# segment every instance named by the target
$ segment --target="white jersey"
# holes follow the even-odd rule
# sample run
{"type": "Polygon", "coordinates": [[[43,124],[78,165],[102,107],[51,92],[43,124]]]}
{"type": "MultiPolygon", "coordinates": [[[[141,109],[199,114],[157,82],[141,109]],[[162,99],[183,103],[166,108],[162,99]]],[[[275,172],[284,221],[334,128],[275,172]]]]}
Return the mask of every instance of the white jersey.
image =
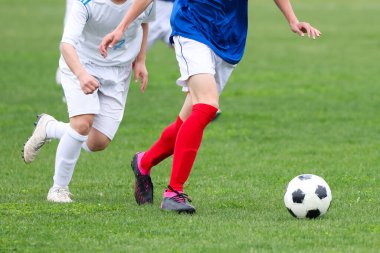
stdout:
{"type": "Polygon", "coordinates": [[[72,4],[74,1],[77,1],[75,0],[66,0],[66,8],[64,20],[64,24],[66,24],[67,20],[67,18],[69,15],[69,11],[71,10],[72,4]]]}
{"type": "MultiPolygon", "coordinates": [[[[143,33],[141,23],[151,21],[154,17],[155,13],[153,3],[128,27],[124,34],[124,38],[111,49],[108,49],[108,54],[107,58],[103,58],[99,51],[99,46],[104,36],[114,30],[122,20],[133,1],[129,0],[122,4],[116,4],[109,0],[75,0],[72,5],[65,27],[61,42],[68,43],[75,47],[82,64],[91,63],[100,66],[122,66],[127,65],[134,61],[141,48],[143,33]]],[[[67,72],[68,68],[63,57],[61,55],[60,64],[60,69],[67,72]]]]}

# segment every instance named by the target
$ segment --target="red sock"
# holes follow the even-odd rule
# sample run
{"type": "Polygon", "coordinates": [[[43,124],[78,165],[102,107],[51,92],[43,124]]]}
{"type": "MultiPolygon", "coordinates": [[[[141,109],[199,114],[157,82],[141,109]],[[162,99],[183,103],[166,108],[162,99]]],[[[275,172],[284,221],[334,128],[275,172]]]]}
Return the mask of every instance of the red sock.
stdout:
{"type": "Polygon", "coordinates": [[[173,164],[170,182],[170,186],[177,191],[183,191],[183,185],[188,178],[202,140],[203,132],[208,123],[212,121],[216,114],[217,108],[207,104],[197,104],[192,106],[192,111],[189,117],[182,125],[178,133],[175,145],[174,152],[173,164]]]}
{"type": "Polygon", "coordinates": [[[141,160],[141,167],[145,170],[150,171],[151,168],[159,163],[163,160],[172,155],[174,151],[174,147],[177,135],[178,132],[183,122],[179,116],[178,116],[177,120],[165,128],[157,142],[153,144],[151,148],[147,151],[145,153],[141,160]]]}

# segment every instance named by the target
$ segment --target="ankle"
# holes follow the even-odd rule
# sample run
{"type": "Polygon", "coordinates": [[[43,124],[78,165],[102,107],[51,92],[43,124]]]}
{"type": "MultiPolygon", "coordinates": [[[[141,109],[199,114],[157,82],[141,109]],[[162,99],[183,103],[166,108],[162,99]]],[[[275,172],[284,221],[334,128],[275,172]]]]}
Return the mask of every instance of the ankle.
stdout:
{"type": "Polygon", "coordinates": [[[145,152],[142,152],[137,155],[137,161],[138,167],[140,171],[141,174],[144,175],[150,175],[150,169],[145,169],[142,165],[142,160],[145,154],[145,152]]]}
{"type": "Polygon", "coordinates": [[[178,187],[177,189],[172,187],[169,185],[167,189],[165,191],[163,195],[166,198],[170,198],[175,196],[179,194],[183,194],[184,193],[183,188],[184,187],[180,188],[178,187]]]}

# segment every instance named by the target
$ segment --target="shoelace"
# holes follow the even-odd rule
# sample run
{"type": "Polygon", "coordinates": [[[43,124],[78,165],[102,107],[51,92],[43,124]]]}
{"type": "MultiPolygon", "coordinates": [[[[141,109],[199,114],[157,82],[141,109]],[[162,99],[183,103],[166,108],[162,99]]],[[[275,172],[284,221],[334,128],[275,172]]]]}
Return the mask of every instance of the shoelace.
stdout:
{"type": "Polygon", "coordinates": [[[63,188],[60,188],[56,190],[57,194],[65,197],[71,197],[72,195],[68,190],[63,188]]]}
{"type": "Polygon", "coordinates": [[[188,202],[192,202],[191,196],[190,198],[187,194],[183,193],[181,193],[175,190],[169,185],[168,184],[168,189],[173,192],[177,194],[170,199],[172,199],[176,201],[177,202],[184,203],[188,202]]]}
{"type": "Polygon", "coordinates": [[[43,142],[39,142],[36,146],[35,151],[37,151],[41,149],[41,148],[45,143],[45,141],[41,141],[43,142]]]}

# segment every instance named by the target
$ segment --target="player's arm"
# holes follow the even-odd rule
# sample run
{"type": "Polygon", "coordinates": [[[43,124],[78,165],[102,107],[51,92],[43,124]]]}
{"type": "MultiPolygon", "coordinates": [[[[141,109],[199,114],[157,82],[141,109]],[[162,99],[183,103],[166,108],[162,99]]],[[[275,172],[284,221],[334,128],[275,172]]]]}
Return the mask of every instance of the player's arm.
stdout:
{"type": "Polygon", "coordinates": [[[124,17],[120,24],[115,28],[115,30],[104,37],[103,40],[100,45],[100,52],[103,57],[107,57],[107,48],[112,48],[123,36],[123,34],[130,24],[149,6],[149,4],[153,2],[153,0],[135,0],[130,7],[124,17]]]}
{"type": "Polygon", "coordinates": [[[148,28],[148,23],[143,23],[141,24],[143,31],[143,38],[140,51],[135,60],[133,63],[133,67],[134,73],[135,82],[139,82],[138,81],[139,78],[141,80],[141,84],[140,88],[141,92],[144,92],[148,82],[148,72],[146,66],[146,56],[147,40],[148,32],[149,26],[148,28]]]}
{"type": "Polygon", "coordinates": [[[293,32],[296,33],[301,36],[304,36],[305,33],[307,33],[308,37],[312,37],[314,39],[320,36],[321,32],[317,29],[311,26],[309,23],[305,22],[299,22],[293,10],[290,0],[274,0],[276,4],[283,14],[287,20],[293,32]]]}
{"type": "Polygon", "coordinates": [[[62,42],[61,45],[61,51],[62,55],[64,58],[66,63],[72,72],[78,79],[80,82],[81,87],[82,91],[86,94],[90,94],[94,92],[99,86],[99,83],[97,79],[90,75],[88,73],[83,66],[80,61],[75,48],[74,46],[68,43],[62,42]]]}
{"type": "Polygon", "coordinates": [[[82,33],[88,18],[88,12],[84,5],[79,1],[75,1],[70,12],[67,23],[65,27],[61,43],[61,52],[64,59],[66,63],[72,72],[78,79],[80,82],[81,88],[85,94],[90,94],[94,92],[99,86],[98,81],[93,76],[89,75],[81,63],[75,47],[79,43],[79,39],[82,33]]]}

